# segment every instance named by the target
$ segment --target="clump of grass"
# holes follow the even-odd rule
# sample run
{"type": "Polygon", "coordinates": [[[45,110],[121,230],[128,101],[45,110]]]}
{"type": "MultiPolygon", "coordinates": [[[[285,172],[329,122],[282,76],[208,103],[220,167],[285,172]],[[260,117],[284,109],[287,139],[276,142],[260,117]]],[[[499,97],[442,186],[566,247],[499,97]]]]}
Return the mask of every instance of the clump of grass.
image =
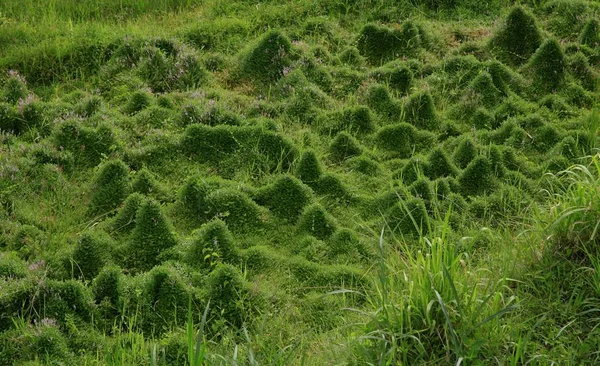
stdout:
{"type": "Polygon", "coordinates": [[[477,156],[478,152],[476,144],[472,138],[464,138],[459,144],[456,148],[453,154],[453,160],[459,168],[463,169],[477,156]]]}
{"type": "Polygon", "coordinates": [[[135,225],[129,241],[126,260],[130,265],[131,269],[139,271],[146,271],[161,263],[161,255],[178,243],[172,231],[171,225],[163,213],[160,205],[154,200],[148,199],[141,204],[136,214],[135,225]]]}
{"type": "Polygon", "coordinates": [[[592,18],[587,21],[581,33],[579,38],[579,42],[584,45],[594,48],[600,46],[600,24],[598,20],[594,18],[592,18]]]}
{"type": "Polygon", "coordinates": [[[333,218],[323,207],[318,204],[314,204],[305,208],[298,222],[298,228],[299,232],[305,232],[319,239],[324,240],[331,236],[335,232],[337,225],[333,218]]]}
{"type": "Polygon", "coordinates": [[[542,41],[542,37],[535,20],[534,16],[521,7],[514,7],[503,22],[490,41],[489,45],[493,53],[504,62],[514,65],[520,65],[525,63],[534,53],[538,48],[542,41]]]}
{"type": "Polygon", "coordinates": [[[389,151],[397,153],[402,158],[406,158],[411,154],[422,150],[434,143],[436,139],[434,134],[430,132],[417,130],[413,125],[406,123],[400,123],[393,125],[386,126],[378,130],[375,138],[378,145],[382,148],[389,151]]]}
{"type": "Polygon", "coordinates": [[[142,194],[136,192],[131,194],[127,197],[114,218],[110,225],[111,230],[116,233],[123,234],[129,233],[135,226],[136,222],[136,215],[140,205],[144,202],[145,198],[142,194]]]}
{"type": "Polygon", "coordinates": [[[154,175],[150,170],[144,167],[135,174],[135,177],[132,183],[132,191],[145,195],[149,196],[153,196],[160,200],[164,195],[163,188],[154,175]]]}
{"type": "Polygon", "coordinates": [[[76,163],[86,166],[94,166],[99,164],[105,155],[106,157],[117,148],[118,144],[115,134],[111,128],[103,124],[94,129],[82,126],[77,122],[73,120],[69,120],[60,124],[55,130],[53,134],[53,139],[56,147],[60,150],[64,149],[73,153],[74,157],[76,163]]]}
{"type": "Polygon", "coordinates": [[[526,72],[531,73],[532,81],[535,93],[546,93],[554,91],[562,84],[565,76],[565,65],[564,54],[560,45],[555,39],[548,39],[542,44],[524,67],[526,72]]]}
{"type": "Polygon", "coordinates": [[[273,83],[280,79],[284,74],[284,69],[290,65],[290,61],[292,50],[292,46],[288,38],[280,31],[270,30],[254,43],[250,45],[241,54],[238,68],[235,73],[241,78],[266,84],[273,83]]]}
{"type": "Polygon", "coordinates": [[[412,70],[404,64],[389,63],[373,71],[371,75],[377,81],[386,85],[394,91],[400,93],[405,94],[409,92],[413,84],[413,78],[414,76],[412,70]]]}
{"type": "Polygon", "coordinates": [[[105,232],[98,231],[84,233],[79,239],[73,251],[73,260],[75,264],[75,273],[76,277],[89,281],[95,278],[104,266],[109,262],[110,258],[109,254],[113,245],[111,239],[105,232]]]}
{"type": "Polygon", "coordinates": [[[491,162],[486,156],[479,155],[470,162],[458,178],[458,181],[465,196],[475,196],[487,193],[491,191],[495,188],[495,182],[491,162]]]}
{"type": "Polygon", "coordinates": [[[149,92],[145,91],[137,91],[130,95],[126,105],[123,108],[123,112],[129,115],[133,115],[143,110],[149,106],[153,103],[153,96],[149,92]]]}
{"type": "Polygon", "coordinates": [[[225,222],[219,219],[215,219],[205,224],[199,229],[195,230],[192,234],[191,244],[186,256],[187,262],[192,266],[197,268],[210,269],[214,268],[219,263],[235,263],[238,257],[237,250],[234,239],[225,222]]]}
{"type": "Polygon", "coordinates": [[[5,81],[2,90],[1,96],[2,101],[11,104],[16,104],[20,100],[26,100],[29,94],[25,79],[17,72],[13,71],[8,73],[8,77],[5,81]]]}
{"type": "Polygon", "coordinates": [[[263,222],[264,210],[253,201],[244,193],[234,189],[228,188],[222,188],[209,193],[206,199],[208,203],[209,211],[208,217],[213,217],[220,218],[227,223],[228,227],[235,232],[256,230],[261,228],[263,222]]]}
{"type": "Polygon", "coordinates": [[[315,152],[312,150],[306,150],[301,156],[299,161],[296,167],[295,175],[303,182],[310,186],[315,184],[319,179],[323,173],[323,169],[317,157],[315,152]]]}
{"type": "Polygon", "coordinates": [[[329,146],[329,151],[331,159],[337,162],[341,162],[351,157],[361,155],[362,151],[361,147],[356,139],[349,134],[345,132],[341,132],[334,138],[329,146]]]}
{"type": "Polygon", "coordinates": [[[357,42],[357,47],[361,54],[372,64],[380,64],[402,56],[409,56],[420,48],[422,43],[419,28],[411,21],[407,21],[402,23],[401,29],[392,29],[374,24],[367,24],[361,30],[357,42]]]}
{"type": "Polygon", "coordinates": [[[423,199],[419,198],[410,198],[406,200],[402,199],[399,200],[386,212],[385,217],[386,225],[392,233],[409,238],[415,238],[428,233],[431,225],[429,216],[423,199]]]}
{"type": "Polygon", "coordinates": [[[571,56],[567,57],[566,62],[566,68],[569,72],[586,90],[593,91],[597,90],[598,80],[598,75],[590,66],[588,60],[583,53],[579,52],[571,56]]]}
{"type": "Polygon", "coordinates": [[[384,85],[380,84],[376,84],[369,87],[366,92],[365,101],[368,106],[378,114],[387,120],[391,121],[395,121],[399,120],[402,111],[402,107],[399,101],[395,100],[390,94],[388,88],[384,85]]]}
{"type": "Polygon", "coordinates": [[[126,198],[130,190],[128,178],[129,178],[129,168],[122,160],[110,160],[100,166],[97,174],[94,180],[91,200],[89,208],[89,213],[93,215],[106,214],[116,209],[126,198]]]}
{"type": "Polygon", "coordinates": [[[434,131],[439,129],[439,119],[438,119],[433,99],[431,95],[427,90],[410,96],[404,107],[406,120],[417,127],[417,128],[434,131]]]}
{"type": "Polygon", "coordinates": [[[427,175],[433,179],[443,177],[451,176],[455,176],[458,174],[458,170],[449,157],[445,151],[441,147],[437,147],[432,150],[427,159],[428,164],[427,171],[427,175]]]}
{"type": "Polygon", "coordinates": [[[282,219],[291,223],[295,223],[298,219],[304,208],[311,200],[313,195],[310,188],[294,177],[289,175],[284,175],[271,184],[260,189],[255,198],[258,203],[269,208],[270,211],[282,219]]]}

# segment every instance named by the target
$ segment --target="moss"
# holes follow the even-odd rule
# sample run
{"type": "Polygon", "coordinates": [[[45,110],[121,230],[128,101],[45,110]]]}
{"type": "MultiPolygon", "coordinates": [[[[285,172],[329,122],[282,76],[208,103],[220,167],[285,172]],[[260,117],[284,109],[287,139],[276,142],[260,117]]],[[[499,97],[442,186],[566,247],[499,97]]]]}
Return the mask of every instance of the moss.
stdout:
{"type": "Polygon", "coordinates": [[[558,42],[554,39],[547,39],[538,49],[525,66],[525,71],[531,74],[533,85],[536,93],[546,93],[554,91],[562,84],[565,74],[565,63],[563,51],[558,42]]]}
{"type": "Polygon", "coordinates": [[[393,174],[393,179],[399,179],[406,185],[411,184],[417,180],[425,175],[429,170],[429,166],[428,161],[418,156],[413,156],[398,171],[393,174]]]}
{"type": "Polygon", "coordinates": [[[332,216],[321,206],[316,203],[305,208],[300,218],[298,225],[299,232],[305,232],[319,239],[324,240],[331,236],[336,229],[336,224],[332,216]]]}
{"type": "Polygon", "coordinates": [[[222,220],[216,219],[203,225],[200,229],[196,230],[192,233],[191,245],[187,253],[187,262],[194,267],[201,268],[211,269],[219,263],[235,263],[238,257],[237,250],[233,237],[226,224],[222,220]]]}
{"type": "Polygon", "coordinates": [[[270,185],[260,189],[256,196],[256,201],[260,204],[269,208],[271,212],[287,222],[295,223],[299,217],[303,209],[312,199],[312,193],[310,188],[305,185],[299,180],[289,175],[284,175],[270,185]]]}
{"type": "Polygon", "coordinates": [[[126,164],[119,160],[110,160],[100,166],[93,183],[92,188],[92,195],[88,212],[92,215],[97,215],[107,213],[116,209],[127,197],[129,190],[128,175],[129,177],[129,169],[126,164]]]}
{"type": "Polygon", "coordinates": [[[418,131],[413,125],[406,123],[400,123],[398,124],[386,126],[380,129],[375,137],[377,144],[382,148],[397,153],[401,158],[410,156],[413,152],[417,152],[435,143],[435,135],[426,131],[418,131]]]}
{"type": "Polygon", "coordinates": [[[359,51],[356,47],[348,47],[339,53],[338,59],[340,63],[345,64],[351,66],[360,66],[364,64],[365,59],[361,55],[359,51]]]}
{"type": "Polygon", "coordinates": [[[481,155],[474,158],[466,167],[458,178],[458,181],[465,196],[475,196],[491,192],[494,188],[495,181],[490,160],[486,157],[481,155]]]}
{"type": "Polygon", "coordinates": [[[295,175],[303,182],[310,186],[316,183],[322,174],[322,168],[320,163],[314,151],[312,150],[306,150],[301,156],[299,161],[296,167],[295,175]]]}
{"type": "Polygon", "coordinates": [[[437,147],[432,150],[427,159],[427,176],[433,179],[441,177],[451,176],[455,176],[459,173],[457,168],[450,159],[445,151],[441,147],[437,147]]]}
{"type": "Polygon", "coordinates": [[[139,193],[133,193],[129,195],[120,208],[119,211],[110,225],[111,229],[115,232],[121,234],[128,233],[135,227],[136,219],[136,214],[140,206],[144,201],[145,199],[143,195],[139,193]]]}
{"type": "Polygon", "coordinates": [[[393,233],[396,233],[413,237],[417,237],[421,235],[426,235],[429,231],[430,224],[425,204],[420,198],[413,198],[406,201],[400,201],[393,205],[387,212],[385,217],[387,225],[393,233]]]}
{"type": "Polygon", "coordinates": [[[378,114],[384,118],[391,121],[396,121],[399,119],[402,109],[400,102],[392,98],[386,86],[380,84],[376,84],[370,86],[367,90],[365,97],[365,101],[368,106],[378,114]]]}
{"type": "Polygon", "coordinates": [[[474,159],[478,152],[477,145],[476,147],[475,143],[472,138],[464,138],[457,147],[454,152],[453,156],[453,160],[459,168],[463,169],[474,159]]]}
{"type": "Polygon", "coordinates": [[[516,65],[520,65],[526,62],[541,44],[542,40],[541,34],[536,24],[534,16],[527,12],[521,7],[513,7],[510,12],[499,28],[492,37],[490,44],[492,51],[498,58],[504,62],[516,65]]]}
{"type": "Polygon", "coordinates": [[[284,68],[290,65],[290,54],[292,51],[292,46],[288,38],[279,31],[274,30],[270,30],[259,39],[242,52],[240,56],[239,66],[237,73],[241,78],[255,81],[266,84],[275,82],[281,78],[284,74],[284,68]]]}
{"type": "Polygon", "coordinates": [[[357,47],[361,54],[372,64],[379,64],[403,56],[410,56],[418,51],[421,46],[421,39],[418,27],[411,21],[404,21],[400,29],[392,29],[372,24],[365,25],[360,32],[357,42],[357,47]]]}
{"type": "Polygon", "coordinates": [[[571,75],[587,90],[591,91],[595,91],[597,89],[598,81],[598,74],[592,70],[585,55],[579,52],[569,57],[566,60],[566,67],[571,75]]]}
{"type": "Polygon", "coordinates": [[[137,91],[130,95],[126,105],[123,108],[123,113],[129,115],[133,115],[143,110],[152,104],[153,100],[153,96],[149,92],[145,91],[137,91]]]}
{"type": "Polygon", "coordinates": [[[103,157],[108,156],[118,145],[115,135],[111,128],[105,125],[100,125],[95,129],[84,127],[75,121],[70,120],[61,124],[55,129],[53,139],[57,149],[61,150],[65,149],[73,154],[77,163],[87,166],[96,166],[102,161],[103,157]]]}
{"type": "Polygon", "coordinates": [[[386,65],[373,71],[371,75],[377,81],[385,84],[394,91],[404,94],[409,92],[413,84],[413,73],[408,66],[395,64],[396,65],[386,65]]]}
{"type": "Polygon", "coordinates": [[[440,125],[436,112],[435,105],[431,94],[427,91],[411,95],[404,107],[406,120],[417,127],[417,128],[429,130],[435,130],[439,129],[440,125]]]}
{"type": "Polygon", "coordinates": [[[169,222],[162,212],[160,205],[156,202],[149,199],[142,203],[139,208],[136,215],[136,223],[131,235],[127,261],[131,264],[132,268],[142,271],[147,271],[161,262],[160,254],[176,245],[177,243],[169,222]]]}
{"type": "Polygon", "coordinates": [[[153,196],[158,199],[162,198],[164,195],[163,189],[152,172],[148,168],[144,167],[135,174],[134,180],[132,184],[132,191],[149,196],[153,196]]]}
{"type": "Polygon", "coordinates": [[[355,171],[364,175],[371,176],[375,176],[379,173],[381,168],[378,163],[374,160],[364,155],[353,157],[345,161],[345,164],[353,171],[355,171]]]}
{"type": "Polygon", "coordinates": [[[579,38],[579,42],[583,45],[590,46],[588,47],[595,48],[600,46],[600,23],[597,19],[593,18],[588,20],[583,29],[581,33],[579,38]]]}
{"type": "Polygon", "coordinates": [[[106,233],[99,231],[94,232],[88,231],[81,235],[73,251],[73,259],[75,263],[75,267],[74,271],[77,277],[90,282],[110,260],[110,254],[113,244],[111,239],[106,233]]]}
{"type": "Polygon", "coordinates": [[[351,157],[360,155],[363,152],[357,140],[355,139],[349,134],[345,132],[341,132],[334,138],[329,146],[329,151],[331,159],[337,162],[341,162],[351,157]]]}
{"type": "Polygon", "coordinates": [[[250,291],[250,285],[246,282],[238,269],[228,264],[221,264],[212,271],[207,280],[207,287],[208,291],[207,295],[211,302],[211,312],[216,316],[222,317],[228,324],[234,327],[239,328],[249,320],[259,306],[259,299],[250,291]]]}
{"type": "Polygon", "coordinates": [[[476,101],[477,104],[489,108],[496,106],[501,101],[503,96],[501,91],[496,86],[491,76],[488,72],[482,72],[477,77],[472,80],[467,89],[467,93],[471,93],[476,101]]]}
{"type": "Polygon", "coordinates": [[[323,174],[316,183],[313,188],[317,194],[318,194],[337,201],[348,202],[351,200],[352,196],[348,191],[346,187],[342,182],[338,176],[330,174],[323,174]]]}
{"type": "Polygon", "coordinates": [[[245,194],[236,190],[227,188],[223,188],[210,193],[206,199],[208,203],[209,211],[208,217],[215,217],[220,218],[227,223],[227,226],[234,232],[246,231],[260,229],[262,225],[264,212],[260,207],[245,194]]]}

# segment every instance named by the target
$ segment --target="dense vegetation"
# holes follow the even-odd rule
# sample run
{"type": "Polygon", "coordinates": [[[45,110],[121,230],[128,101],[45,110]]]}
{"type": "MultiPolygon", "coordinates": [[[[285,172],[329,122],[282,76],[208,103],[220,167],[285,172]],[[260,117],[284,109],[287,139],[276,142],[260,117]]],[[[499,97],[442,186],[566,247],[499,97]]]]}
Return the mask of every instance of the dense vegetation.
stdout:
{"type": "Polygon", "coordinates": [[[0,9],[0,364],[221,365],[362,364],[597,364],[600,360],[600,193],[599,134],[600,4],[585,0],[478,1],[467,0],[339,1],[104,0],[95,2],[3,0],[0,9]]]}

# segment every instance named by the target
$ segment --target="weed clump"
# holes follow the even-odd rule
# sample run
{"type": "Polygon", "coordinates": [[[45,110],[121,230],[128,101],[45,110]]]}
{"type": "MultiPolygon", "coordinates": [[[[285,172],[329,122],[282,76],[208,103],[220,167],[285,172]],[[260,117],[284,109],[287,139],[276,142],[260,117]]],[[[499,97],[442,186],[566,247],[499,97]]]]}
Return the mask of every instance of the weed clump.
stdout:
{"type": "Polygon", "coordinates": [[[301,155],[300,160],[297,165],[295,175],[303,182],[310,186],[315,184],[318,181],[322,174],[323,169],[314,151],[312,150],[307,150],[301,155]]]}
{"type": "Polygon", "coordinates": [[[600,46],[600,23],[598,19],[592,18],[585,25],[581,33],[579,38],[579,42],[583,45],[593,48],[600,46]]]}
{"type": "Polygon", "coordinates": [[[475,196],[487,193],[493,190],[494,186],[494,176],[490,160],[486,156],[479,155],[470,162],[458,178],[458,181],[461,187],[462,193],[466,196],[475,196]]]}
{"type": "Polygon", "coordinates": [[[284,74],[284,68],[290,65],[290,54],[292,51],[292,46],[288,38],[280,32],[275,30],[271,30],[266,33],[256,42],[243,52],[240,58],[239,69],[236,71],[241,78],[252,80],[265,84],[273,83],[280,79],[284,74]]]}
{"type": "Polygon", "coordinates": [[[91,281],[110,260],[109,255],[112,245],[110,237],[105,232],[85,232],[79,239],[73,252],[73,259],[75,263],[75,270],[76,277],[89,281],[91,281]]]}
{"type": "Polygon", "coordinates": [[[357,140],[349,134],[345,132],[341,132],[334,138],[329,147],[329,151],[331,159],[337,162],[341,162],[351,157],[360,155],[363,152],[357,140]]]}
{"type": "Polygon", "coordinates": [[[212,269],[219,263],[233,263],[238,259],[237,249],[233,237],[226,224],[222,220],[216,219],[203,225],[200,229],[196,230],[192,233],[192,238],[191,245],[187,253],[187,262],[192,266],[198,268],[212,269]]]}
{"type": "Polygon", "coordinates": [[[129,182],[128,184],[129,168],[122,160],[111,160],[101,165],[93,183],[91,202],[89,208],[89,213],[93,215],[104,214],[116,209],[126,198],[129,192],[129,182]]]}
{"type": "Polygon", "coordinates": [[[336,224],[333,218],[323,207],[318,204],[314,204],[305,208],[299,220],[298,226],[299,232],[305,232],[321,240],[324,240],[331,236],[336,229],[336,224]]]}
{"type": "Polygon", "coordinates": [[[235,232],[254,230],[260,228],[262,224],[264,214],[260,207],[245,194],[236,190],[227,188],[223,188],[210,193],[206,198],[208,203],[209,211],[208,217],[214,217],[219,218],[226,222],[228,227],[235,232]]]}
{"type": "Polygon", "coordinates": [[[286,175],[279,178],[272,184],[261,189],[256,196],[256,202],[267,207],[276,215],[280,218],[291,223],[295,223],[298,219],[304,208],[310,201],[312,197],[311,189],[305,185],[299,180],[289,175],[286,175]]]}
{"type": "Polygon", "coordinates": [[[428,130],[434,130],[439,129],[439,122],[436,113],[434,101],[430,93],[426,91],[427,92],[421,92],[410,96],[404,107],[406,120],[418,128],[428,130]]]}
{"type": "Polygon", "coordinates": [[[399,57],[408,56],[417,51],[421,46],[421,36],[418,28],[412,21],[405,21],[400,29],[392,29],[372,24],[365,25],[360,32],[357,43],[357,47],[361,54],[372,64],[381,64],[399,57]]]}
{"type": "Polygon", "coordinates": [[[548,93],[554,91],[563,81],[565,73],[565,62],[563,52],[558,42],[554,39],[548,39],[538,49],[525,66],[525,70],[531,74],[533,81],[534,92],[548,93]]]}
{"type": "Polygon", "coordinates": [[[453,160],[459,168],[464,169],[475,157],[478,153],[477,148],[473,139],[469,138],[464,138],[460,143],[455,150],[453,156],[453,160]]]}
{"type": "Polygon", "coordinates": [[[172,233],[170,224],[162,212],[160,205],[154,200],[148,199],[140,205],[136,215],[136,223],[131,235],[128,252],[129,256],[128,260],[133,268],[142,271],[146,271],[152,268],[161,262],[160,255],[177,244],[174,234],[172,233]]]}
{"type": "Polygon", "coordinates": [[[541,34],[535,22],[535,18],[521,7],[514,7],[511,11],[499,29],[491,39],[490,44],[492,51],[501,61],[514,65],[520,65],[526,62],[541,44],[542,40],[541,34]]]}
{"type": "Polygon", "coordinates": [[[450,159],[446,152],[440,147],[435,147],[429,155],[427,159],[427,174],[430,178],[434,179],[442,177],[455,176],[459,173],[457,168],[450,159]]]}

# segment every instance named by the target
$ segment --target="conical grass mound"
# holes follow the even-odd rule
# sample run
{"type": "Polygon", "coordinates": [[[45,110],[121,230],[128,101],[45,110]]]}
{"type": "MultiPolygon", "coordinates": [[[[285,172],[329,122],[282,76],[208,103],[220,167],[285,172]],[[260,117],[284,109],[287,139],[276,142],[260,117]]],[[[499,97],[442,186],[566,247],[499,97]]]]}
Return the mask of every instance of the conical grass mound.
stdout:
{"type": "Polygon", "coordinates": [[[579,38],[579,42],[583,45],[593,48],[600,47],[600,23],[597,19],[593,18],[588,21],[584,27],[581,34],[579,38]]]}
{"type": "Polygon", "coordinates": [[[243,79],[249,80],[265,84],[273,83],[280,79],[284,73],[284,68],[290,64],[290,54],[292,50],[292,46],[289,40],[281,31],[271,30],[266,33],[258,40],[247,48],[242,54],[239,61],[239,67],[237,71],[237,76],[243,79]]]}
{"type": "Polygon", "coordinates": [[[293,223],[297,221],[305,206],[309,203],[312,198],[313,194],[310,188],[294,177],[289,175],[284,175],[276,180],[274,183],[261,189],[256,196],[256,201],[260,204],[269,208],[271,212],[280,218],[288,222],[293,223]]]}
{"type": "Polygon", "coordinates": [[[356,139],[346,132],[341,132],[334,138],[329,147],[330,158],[336,162],[341,162],[351,157],[360,155],[362,152],[360,145],[356,139]]]}
{"type": "Polygon", "coordinates": [[[565,59],[563,51],[556,39],[548,39],[538,49],[525,67],[524,71],[532,76],[533,90],[535,94],[551,92],[557,89],[563,82],[565,74],[565,59]]]}
{"type": "Polygon", "coordinates": [[[400,29],[393,29],[372,24],[368,24],[363,27],[360,33],[357,43],[357,47],[361,54],[372,64],[381,64],[399,57],[409,55],[417,51],[422,46],[422,41],[418,27],[412,21],[405,21],[400,29]]]}
{"type": "Polygon", "coordinates": [[[435,147],[432,151],[428,157],[427,174],[431,179],[450,176],[454,176],[458,174],[458,170],[449,157],[445,151],[440,147],[435,147]]]}
{"type": "Polygon", "coordinates": [[[494,186],[494,174],[492,164],[490,160],[486,157],[481,155],[473,159],[458,178],[458,181],[461,187],[462,192],[464,196],[475,196],[487,193],[493,190],[494,186]]]}
{"type": "Polygon", "coordinates": [[[211,269],[219,263],[232,263],[236,261],[237,257],[237,250],[234,239],[226,224],[222,220],[216,219],[205,224],[199,229],[193,232],[191,245],[187,254],[187,262],[194,267],[211,269]]]}
{"type": "Polygon", "coordinates": [[[321,206],[317,204],[314,204],[306,208],[302,214],[298,226],[300,232],[307,233],[321,240],[324,240],[331,236],[335,231],[337,226],[332,216],[321,206]]]}
{"type": "Polygon", "coordinates": [[[312,150],[307,150],[301,155],[300,160],[297,165],[295,174],[301,181],[309,185],[314,185],[319,179],[323,172],[323,169],[314,151],[312,150]]]}
{"type": "Polygon", "coordinates": [[[103,164],[100,168],[94,180],[92,188],[92,195],[89,210],[90,215],[97,215],[106,213],[115,209],[124,201],[128,194],[129,190],[128,175],[129,177],[129,169],[122,160],[112,160],[103,164]]]}
{"type": "Polygon", "coordinates": [[[132,267],[140,271],[146,271],[161,263],[160,254],[178,244],[173,233],[172,234],[171,226],[167,219],[164,215],[160,206],[155,200],[147,199],[139,208],[136,215],[136,225],[131,235],[129,246],[129,261],[132,267]]]}
{"type": "Polygon", "coordinates": [[[439,128],[439,121],[437,116],[434,102],[431,94],[427,91],[413,94],[406,103],[404,107],[406,120],[418,128],[428,130],[435,130],[439,128]]]}
{"type": "Polygon", "coordinates": [[[522,65],[531,57],[542,42],[541,34],[535,22],[535,18],[521,7],[514,7],[511,11],[500,27],[490,41],[490,48],[497,58],[506,63],[513,65],[522,65]]]}

